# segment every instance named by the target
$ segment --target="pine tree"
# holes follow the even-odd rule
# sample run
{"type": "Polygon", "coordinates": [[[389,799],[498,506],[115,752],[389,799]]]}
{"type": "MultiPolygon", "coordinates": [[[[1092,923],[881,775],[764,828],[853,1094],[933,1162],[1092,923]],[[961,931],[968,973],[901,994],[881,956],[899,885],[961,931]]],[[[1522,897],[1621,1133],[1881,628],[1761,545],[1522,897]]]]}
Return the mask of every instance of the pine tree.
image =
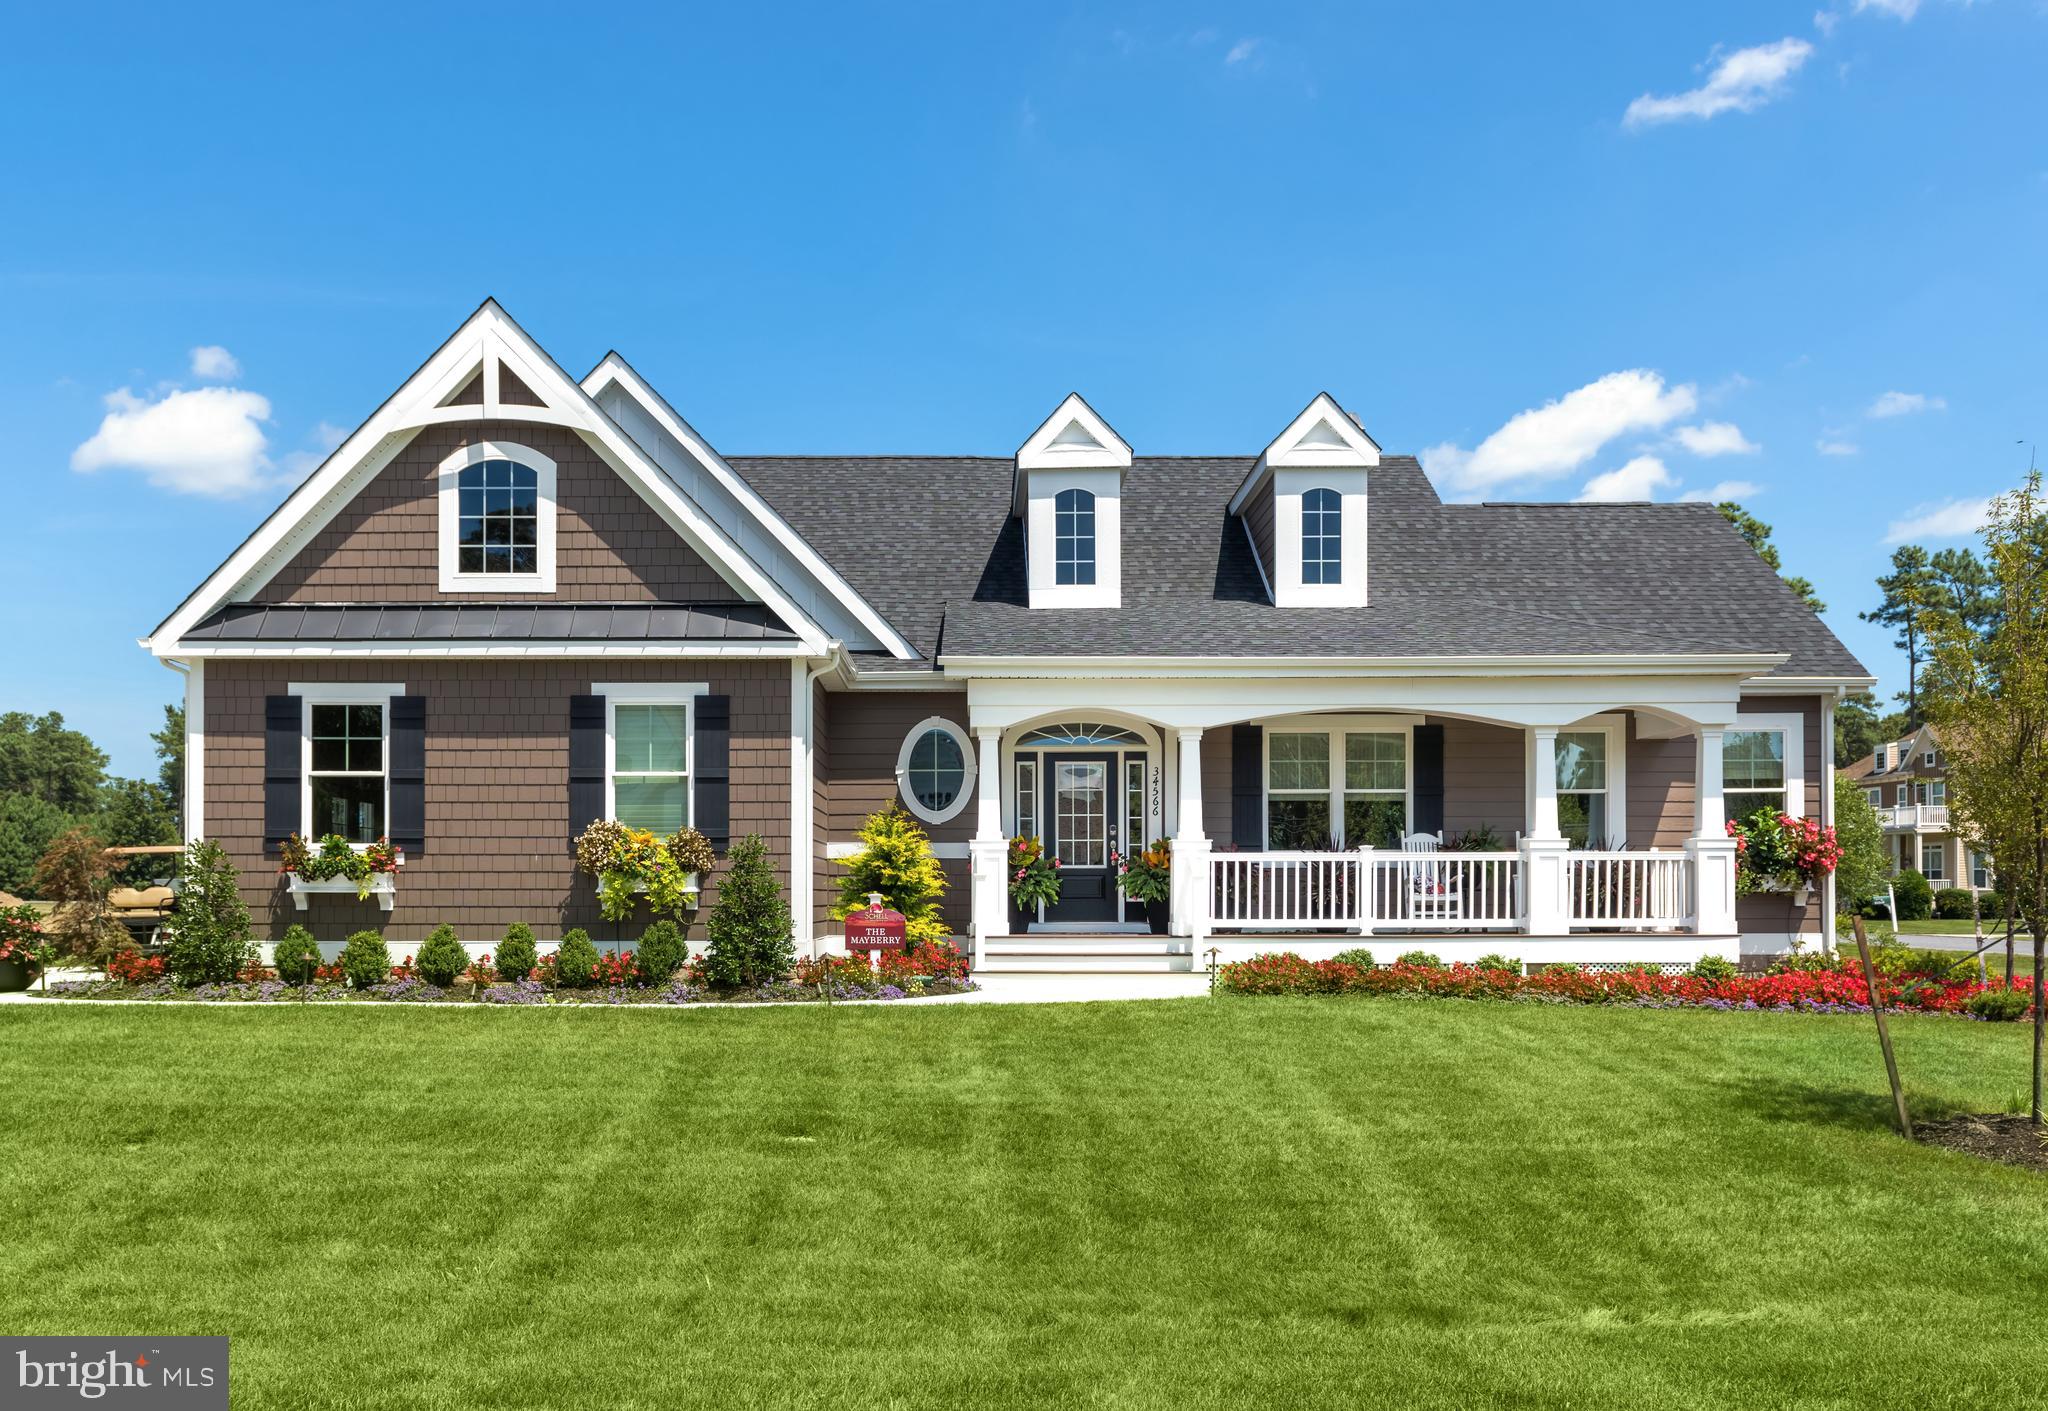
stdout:
{"type": "Polygon", "coordinates": [[[839,883],[839,899],[830,914],[841,921],[852,912],[867,908],[870,893],[880,893],[885,905],[905,916],[907,941],[917,943],[947,939],[949,932],[940,915],[940,901],[946,889],[946,879],[924,831],[907,812],[895,804],[867,818],[858,835],[862,850],[839,863],[848,870],[839,883]]]}
{"type": "Polygon", "coordinates": [[[787,976],[794,962],[793,926],[789,907],[780,892],[761,838],[751,833],[730,850],[727,872],[718,885],[718,900],[706,925],[710,942],[702,963],[705,977],[712,986],[725,989],[751,988],[787,976]]]}
{"type": "Polygon", "coordinates": [[[177,905],[165,927],[168,937],[165,948],[166,967],[181,986],[231,982],[258,956],[250,931],[250,914],[240,895],[237,870],[220,842],[202,839],[189,845],[183,866],[177,905]]]}
{"type": "Polygon", "coordinates": [[[1864,620],[1896,629],[1895,646],[1906,654],[1909,674],[1906,691],[1898,697],[1907,704],[1907,729],[1917,728],[1922,722],[1918,696],[1918,678],[1923,655],[1922,616],[1938,599],[1937,583],[1927,551],[1918,545],[1901,545],[1892,555],[1892,572],[1875,580],[1883,598],[1877,608],[1859,615],[1864,620]]]}

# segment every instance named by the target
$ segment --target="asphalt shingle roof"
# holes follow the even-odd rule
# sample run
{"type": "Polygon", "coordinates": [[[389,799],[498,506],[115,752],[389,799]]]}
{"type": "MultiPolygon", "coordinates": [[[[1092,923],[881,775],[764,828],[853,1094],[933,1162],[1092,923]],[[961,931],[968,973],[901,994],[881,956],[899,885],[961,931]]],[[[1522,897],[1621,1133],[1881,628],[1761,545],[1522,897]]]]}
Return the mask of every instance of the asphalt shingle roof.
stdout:
{"type": "Polygon", "coordinates": [[[1414,457],[1386,456],[1368,477],[1368,607],[1280,609],[1269,602],[1246,533],[1227,508],[1255,457],[1136,457],[1123,485],[1123,607],[1033,612],[1027,605],[1022,525],[1010,515],[1012,461],[995,457],[738,457],[728,461],[924,655],[923,669],[940,656],[1347,656],[1652,654],[1787,651],[1779,676],[1859,677],[1865,669],[1709,504],[1442,504],[1414,457]]]}

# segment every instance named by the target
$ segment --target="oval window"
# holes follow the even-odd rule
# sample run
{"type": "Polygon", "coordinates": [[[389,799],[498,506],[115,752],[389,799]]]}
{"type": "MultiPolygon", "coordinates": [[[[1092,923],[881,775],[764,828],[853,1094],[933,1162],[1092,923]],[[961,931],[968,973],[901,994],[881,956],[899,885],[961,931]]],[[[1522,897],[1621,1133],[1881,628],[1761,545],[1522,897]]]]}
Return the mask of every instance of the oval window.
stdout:
{"type": "Polygon", "coordinates": [[[909,733],[899,758],[898,772],[902,795],[912,812],[928,822],[944,822],[956,815],[965,804],[974,772],[965,734],[949,721],[934,719],[922,722],[909,733]]]}

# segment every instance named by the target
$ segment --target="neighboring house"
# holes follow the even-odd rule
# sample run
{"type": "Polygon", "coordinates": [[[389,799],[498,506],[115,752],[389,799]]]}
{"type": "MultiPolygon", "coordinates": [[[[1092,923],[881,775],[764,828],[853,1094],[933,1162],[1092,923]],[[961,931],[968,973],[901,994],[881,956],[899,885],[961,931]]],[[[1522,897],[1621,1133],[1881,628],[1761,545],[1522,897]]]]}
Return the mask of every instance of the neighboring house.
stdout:
{"type": "Polygon", "coordinates": [[[1992,887],[1991,862],[1951,831],[1946,796],[1946,763],[1935,728],[1927,724],[1903,738],[1881,744],[1839,772],[1863,789],[1884,827],[1887,864],[1892,873],[1910,869],[1921,871],[1935,888],[1958,887],[1987,892],[1992,887]]]}
{"type": "Polygon", "coordinates": [[[865,815],[898,799],[925,823],[952,884],[946,915],[988,966],[1174,965],[1280,947],[1326,955],[1370,931],[1390,953],[1416,943],[1451,959],[1500,950],[1531,960],[1686,962],[1703,953],[1774,952],[1821,933],[1825,896],[1736,896],[1726,818],[1764,803],[1829,818],[1824,760],[1835,701],[1873,679],[1709,505],[1443,504],[1414,458],[1384,453],[1328,395],[1317,396],[1260,451],[1201,457],[1140,455],[1079,395],[1064,400],[1012,456],[721,456],[616,353],[578,382],[489,301],[148,637],[145,647],[187,673],[188,831],[226,845],[266,934],[303,918],[324,941],[375,924],[403,950],[445,920],[482,948],[518,919],[548,938],[575,924],[611,940],[569,842],[593,818],[767,840],[806,942],[830,944],[835,875],[865,815]],[[275,852],[291,832],[391,838],[406,852],[392,902],[287,897],[275,852]],[[1110,869],[1115,850],[1168,838],[1175,877],[1170,938],[1152,943],[1110,869]],[[1042,834],[1065,864],[1062,900],[1016,929],[1006,905],[1006,837],[1042,834]],[[1403,839],[1445,833],[1484,851],[1401,851],[1403,839]]]}

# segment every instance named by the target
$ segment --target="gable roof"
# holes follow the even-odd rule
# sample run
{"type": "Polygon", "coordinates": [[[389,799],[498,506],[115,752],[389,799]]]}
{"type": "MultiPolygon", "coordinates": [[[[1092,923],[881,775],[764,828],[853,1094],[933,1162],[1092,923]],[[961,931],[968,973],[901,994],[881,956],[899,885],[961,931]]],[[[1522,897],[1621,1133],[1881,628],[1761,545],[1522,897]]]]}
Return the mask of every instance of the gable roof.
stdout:
{"type": "Polygon", "coordinates": [[[1414,457],[1383,455],[1369,479],[1369,606],[1277,608],[1268,601],[1244,528],[1226,508],[1255,465],[1254,457],[1135,457],[1124,486],[1122,608],[1031,610],[1027,605],[1021,522],[1010,516],[1010,462],[982,457],[728,457],[729,463],[899,626],[927,662],[1020,656],[1373,657],[1786,654],[1768,675],[1866,680],[1866,671],[1709,504],[1442,504],[1414,457]]]}
{"type": "Polygon", "coordinates": [[[812,618],[696,504],[498,304],[489,298],[143,641],[158,656],[176,655],[185,633],[225,604],[248,599],[425,427],[480,420],[530,422],[573,429],[695,551],[743,596],[763,603],[808,646],[823,651],[826,635],[812,618]],[[481,375],[480,397],[468,399],[470,384],[481,375]]]}

